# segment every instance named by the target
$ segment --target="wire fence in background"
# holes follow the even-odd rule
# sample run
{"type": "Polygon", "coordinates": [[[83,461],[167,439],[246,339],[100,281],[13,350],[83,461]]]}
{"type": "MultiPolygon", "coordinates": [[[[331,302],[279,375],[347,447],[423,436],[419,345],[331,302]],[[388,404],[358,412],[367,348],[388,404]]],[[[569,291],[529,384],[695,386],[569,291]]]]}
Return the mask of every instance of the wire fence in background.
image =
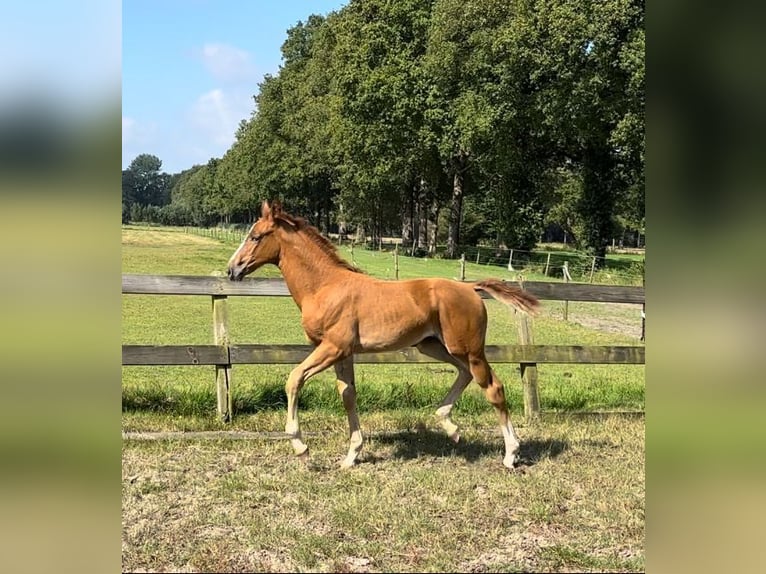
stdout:
{"type": "MultiPolygon", "coordinates": [[[[488,266],[502,267],[511,272],[523,273],[527,275],[539,275],[553,279],[564,280],[567,273],[569,281],[608,284],[639,285],[643,283],[644,271],[644,258],[639,255],[623,255],[613,254],[604,258],[565,250],[537,250],[533,251],[482,246],[461,246],[458,251],[465,263],[488,266]]],[[[206,228],[186,226],[183,232],[233,243],[240,243],[247,232],[249,225],[232,225],[206,228]]],[[[411,255],[412,250],[402,245],[400,240],[390,238],[376,244],[376,251],[396,251],[396,257],[406,257],[411,255]]],[[[330,239],[337,245],[347,245],[370,249],[371,242],[355,243],[353,239],[331,235],[330,239]]],[[[442,258],[447,246],[437,246],[435,255],[425,257],[442,258]]],[[[460,267],[463,278],[466,268],[459,260],[455,262],[460,267]]]]}

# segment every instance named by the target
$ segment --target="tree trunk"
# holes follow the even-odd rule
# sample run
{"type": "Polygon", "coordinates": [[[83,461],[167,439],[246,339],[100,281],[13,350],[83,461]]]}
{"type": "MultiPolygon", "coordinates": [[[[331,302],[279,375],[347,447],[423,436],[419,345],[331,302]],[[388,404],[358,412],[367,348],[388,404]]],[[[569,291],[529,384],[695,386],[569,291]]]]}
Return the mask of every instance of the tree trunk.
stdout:
{"type": "Polygon", "coordinates": [[[338,206],[338,233],[341,238],[345,237],[347,230],[347,225],[344,212],[344,207],[341,201],[338,206]]]}
{"type": "Polygon", "coordinates": [[[438,223],[438,219],[440,208],[438,202],[435,198],[431,203],[430,208],[429,219],[430,223],[428,237],[428,254],[432,257],[436,254],[438,223]]]}
{"type": "Polygon", "coordinates": [[[376,216],[374,227],[374,235],[372,239],[372,249],[377,249],[382,247],[382,223],[381,218],[379,212],[376,216]]]}
{"type": "Polygon", "coordinates": [[[413,185],[408,188],[406,193],[406,197],[403,208],[402,217],[402,245],[406,247],[412,245],[414,234],[414,195],[415,191],[413,185]]]}
{"type": "Polygon", "coordinates": [[[428,223],[429,209],[425,181],[421,178],[419,186],[419,191],[417,205],[417,210],[418,218],[417,251],[424,254],[427,250],[428,240],[428,223]]]}
{"type": "Polygon", "coordinates": [[[456,258],[459,246],[462,209],[464,187],[463,156],[459,156],[454,169],[453,178],[452,194],[450,204],[446,257],[452,259],[456,258]]]}
{"type": "Polygon", "coordinates": [[[323,205],[324,209],[324,230],[326,234],[329,234],[332,228],[332,214],[333,210],[332,201],[332,189],[328,179],[326,179],[324,183],[323,205]]]}
{"type": "Polygon", "coordinates": [[[596,268],[600,268],[603,264],[606,253],[606,248],[613,231],[614,196],[611,177],[612,161],[608,150],[598,144],[587,146],[584,157],[583,174],[583,190],[580,208],[583,218],[586,245],[596,257],[596,268]]]}

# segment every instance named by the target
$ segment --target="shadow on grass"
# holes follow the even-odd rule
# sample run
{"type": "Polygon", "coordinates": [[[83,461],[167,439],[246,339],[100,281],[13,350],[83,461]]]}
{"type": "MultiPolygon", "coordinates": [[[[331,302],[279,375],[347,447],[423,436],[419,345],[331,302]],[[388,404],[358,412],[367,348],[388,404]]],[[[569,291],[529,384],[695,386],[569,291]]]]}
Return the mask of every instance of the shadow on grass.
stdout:
{"type": "MultiPolygon", "coordinates": [[[[392,456],[399,459],[410,460],[426,456],[441,457],[453,454],[460,456],[468,462],[475,462],[483,457],[503,457],[503,444],[502,437],[461,439],[457,444],[451,442],[444,433],[431,430],[410,430],[376,435],[375,441],[392,446],[394,450],[392,456]]],[[[556,439],[532,439],[522,441],[519,453],[519,463],[529,467],[543,460],[557,457],[570,447],[568,442],[556,439]]],[[[364,461],[374,463],[381,459],[369,456],[364,461]]]]}

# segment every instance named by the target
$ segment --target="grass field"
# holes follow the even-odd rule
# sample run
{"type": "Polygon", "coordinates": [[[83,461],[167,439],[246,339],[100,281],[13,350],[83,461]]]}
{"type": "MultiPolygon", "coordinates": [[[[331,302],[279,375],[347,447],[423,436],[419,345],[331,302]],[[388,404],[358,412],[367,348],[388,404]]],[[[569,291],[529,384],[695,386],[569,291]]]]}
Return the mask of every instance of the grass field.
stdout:
{"type": "MultiPolygon", "coordinates": [[[[308,419],[316,434],[309,437],[312,452],[309,466],[288,455],[285,442],[270,440],[158,441],[126,441],[123,454],[123,569],[128,571],[303,572],[391,572],[642,571],[644,534],[643,421],[613,415],[602,419],[548,421],[538,428],[523,428],[522,454],[530,465],[525,473],[507,473],[501,469],[502,446],[497,433],[484,431],[490,420],[475,420],[458,445],[452,445],[442,434],[425,429],[406,431],[387,416],[369,415],[364,424],[370,440],[358,466],[344,473],[335,464],[346,443],[341,418],[314,412],[308,419]]],[[[282,416],[267,412],[256,416],[265,427],[282,425],[282,416]]]]}
{"type": "MultiPolygon", "coordinates": [[[[307,467],[292,456],[289,444],[268,437],[284,429],[284,383],[291,366],[236,366],[233,373],[234,421],[226,426],[216,420],[213,367],[123,367],[123,432],[228,430],[254,432],[258,438],[201,440],[179,439],[148,441],[125,439],[123,449],[123,569],[133,571],[525,571],[643,571],[644,477],[644,417],[613,415],[576,417],[555,414],[577,411],[644,411],[644,366],[540,365],[539,370],[543,421],[531,426],[522,425],[521,385],[516,365],[495,365],[506,386],[509,405],[520,436],[526,472],[506,473],[502,466],[502,440],[491,408],[472,385],[458,402],[453,415],[462,430],[461,442],[454,446],[437,429],[433,412],[454,379],[452,369],[441,365],[357,365],[357,381],[362,428],[369,438],[357,467],[345,473],[335,468],[346,448],[347,428],[331,374],[321,373],[306,385],[301,401],[301,421],[312,455],[307,467]]],[[[178,229],[123,228],[123,273],[220,275],[236,244],[187,234],[178,229]]],[[[123,342],[135,344],[208,344],[212,342],[210,298],[125,295],[123,299],[123,342]]],[[[569,322],[561,321],[562,302],[543,302],[543,315],[533,321],[536,344],[638,344],[640,306],[569,303],[569,322]]],[[[235,343],[305,343],[296,306],[288,297],[229,299],[231,337],[235,343]]],[[[514,343],[517,339],[515,318],[504,305],[487,300],[490,322],[488,344],[514,343]]],[[[458,276],[455,261],[400,258],[400,277],[458,276]]],[[[355,262],[372,276],[391,277],[392,255],[355,249],[355,262]]],[[[467,278],[517,278],[504,269],[467,263],[467,278]]],[[[276,267],[259,270],[257,276],[279,276],[276,267]]]]}
{"type": "MultiPolygon", "coordinates": [[[[562,265],[566,261],[574,281],[590,281],[592,257],[563,244],[548,243],[541,244],[532,252],[514,250],[513,267],[528,280],[563,280],[562,265]]],[[[636,253],[616,253],[608,252],[602,266],[594,271],[592,278],[595,284],[643,285],[643,275],[644,255],[636,253]]],[[[441,256],[445,246],[441,246],[435,258],[407,257],[408,248],[400,247],[401,258],[400,278],[431,276],[458,277],[460,273],[460,262],[456,260],[446,260],[441,256]]],[[[396,278],[392,243],[384,244],[381,250],[365,249],[357,245],[353,251],[347,238],[339,248],[346,258],[360,264],[370,274],[389,279],[396,278]]],[[[457,251],[465,256],[467,273],[475,272],[480,277],[500,272],[507,267],[509,254],[507,250],[498,250],[486,247],[463,246],[457,251]]],[[[221,228],[196,228],[190,227],[183,230],[189,234],[205,238],[216,238],[235,246],[245,231],[221,228]]],[[[154,226],[149,229],[179,230],[154,226]]],[[[133,226],[133,229],[147,229],[147,227],[133,226]]]]}

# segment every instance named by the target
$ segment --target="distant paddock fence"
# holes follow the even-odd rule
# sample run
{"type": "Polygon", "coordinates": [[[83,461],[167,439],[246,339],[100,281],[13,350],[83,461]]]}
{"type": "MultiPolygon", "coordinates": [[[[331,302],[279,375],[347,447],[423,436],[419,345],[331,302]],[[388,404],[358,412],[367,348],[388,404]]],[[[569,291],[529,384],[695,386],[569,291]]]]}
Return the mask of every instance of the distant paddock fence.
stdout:
{"type": "MultiPolygon", "coordinates": [[[[504,247],[476,246],[459,246],[457,252],[461,254],[460,261],[488,266],[503,267],[512,272],[535,273],[550,277],[563,277],[565,265],[571,278],[576,281],[605,284],[605,283],[636,284],[642,281],[644,264],[643,259],[632,261],[621,261],[562,250],[526,250],[504,247]]],[[[374,246],[370,239],[357,243],[352,235],[342,236],[330,232],[327,237],[336,244],[362,247],[396,252],[397,256],[412,255],[413,251],[410,246],[405,246],[400,238],[386,237],[374,246]]],[[[213,239],[238,243],[244,238],[249,226],[241,224],[231,224],[227,226],[201,227],[184,226],[184,232],[213,239]]],[[[446,249],[446,245],[437,245],[435,257],[441,257],[446,249]]],[[[620,250],[640,256],[645,254],[644,249],[620,250]]],[[[464,266],[459,277],[464,280],[464,266]]],[[[613,246],[611,252],[618,250],[613,246]]]]}
{"type": "MultiPolygon", "coordinates": [[[[218,416],[226,423],[232,419],[232,368],[238,364],[297,364],[304,360],[314,348],[310,345],[232,344],[229,337],[227,298],[231,296],[291,296],[283,279],[249,278],[235,283],[221,277],[122,274],[122,293],[129,295],[195,295],[211,297],[212,305],[213,345],[122,345],[122,366],[215,366],[218,416]]],[[[518,314],[520,345],[487,345],[486,358],[493,363],[518,363],[523,386],[525,416],[528,421],[539,418],[540,411],[537,374],[537,363],[582,364],[645,364],[645,346],[626,346],[534,345],[530,322],[524,314],[518,314]]],[[[644,287],[527,281],[520,286],[542,300],[645,304],[644,287]]],[[[397,351],[354,355],[357,364],[403,363],[434,363],[438,361],[421,353],[413,346],[397,351]]],[[[491,298],[482,292],[482,298],[491,298]]]]}

